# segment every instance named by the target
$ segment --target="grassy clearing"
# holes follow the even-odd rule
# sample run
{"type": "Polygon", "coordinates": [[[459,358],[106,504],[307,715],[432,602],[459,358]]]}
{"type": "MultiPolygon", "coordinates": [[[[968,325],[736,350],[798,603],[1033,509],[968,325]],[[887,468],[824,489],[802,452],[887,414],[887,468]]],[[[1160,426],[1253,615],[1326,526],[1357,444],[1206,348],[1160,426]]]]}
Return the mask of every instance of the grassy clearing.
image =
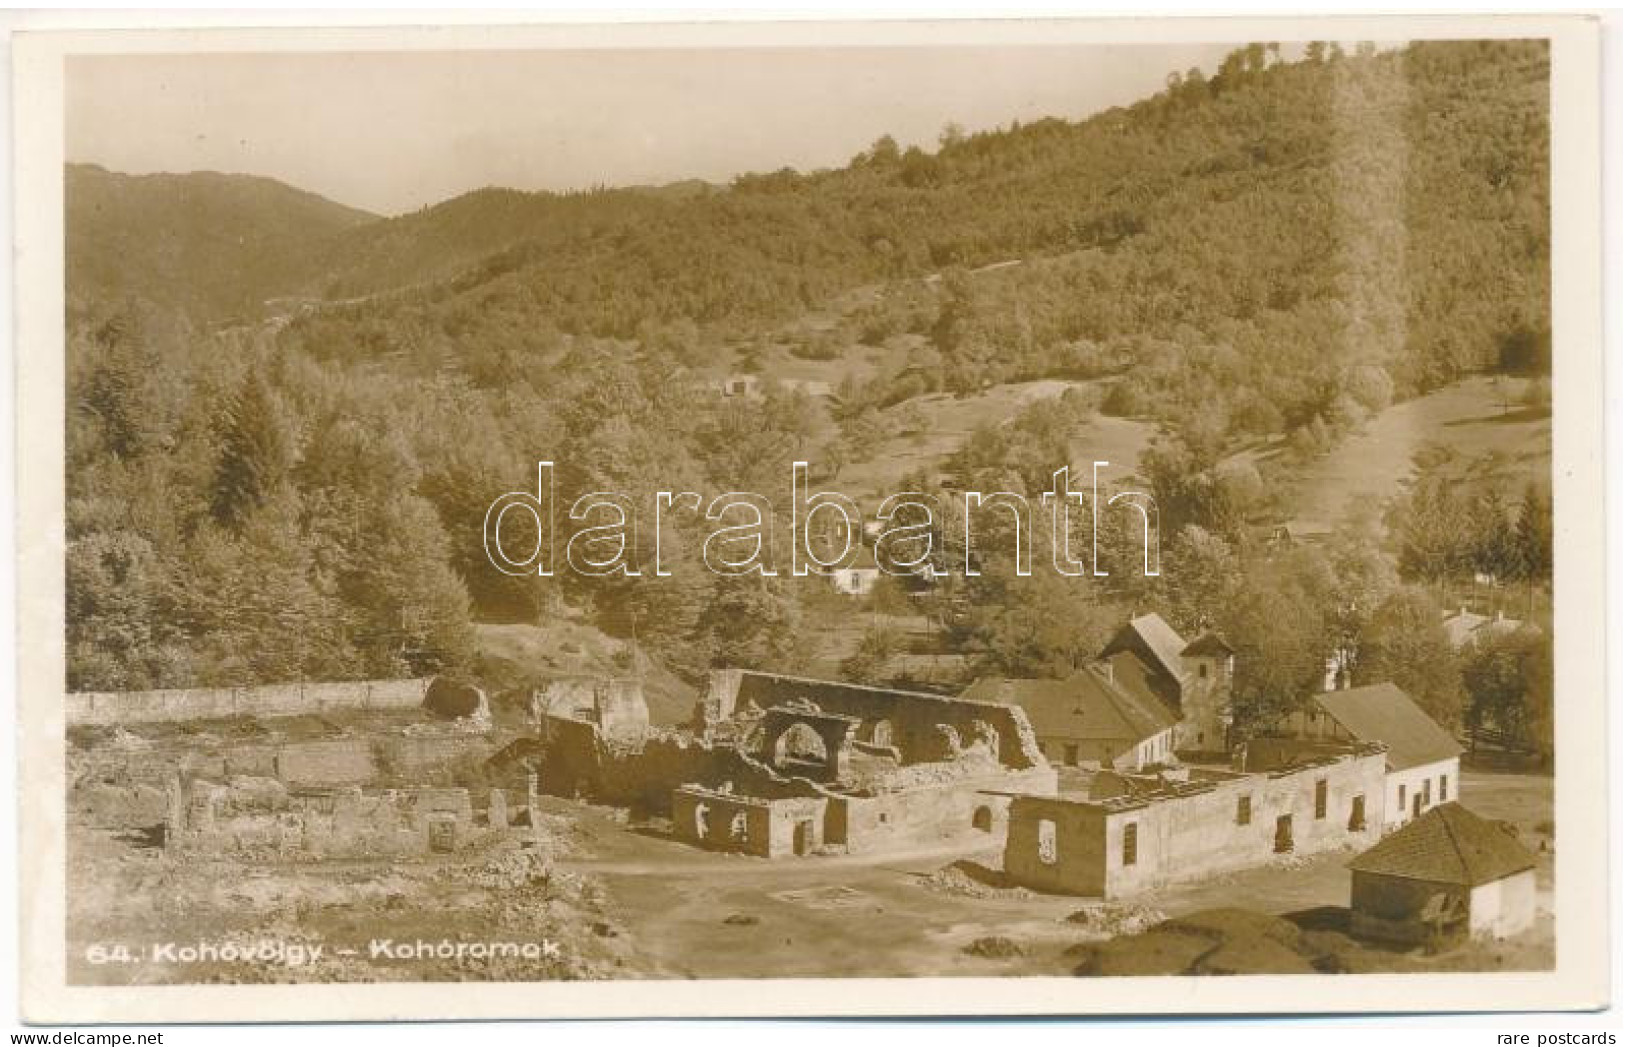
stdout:
{"type": "MultiPolygon", "coordinates": [[[[1519,402],[1523,387],[1519,380],[1478,375],[1413,400],[1391,406],[1326,456],[1308,464],[1285,469],[1282,498],[1291,519],[1334,521],[1342,518],[1351,500],[1382,502],[1394,496],[1415,474],[1418,456],[1445,461],[1449,475],[1464,479],[1507,483],[1514,494],[1530,481],[1549,484],[1551,471],[1551,411],[1527,408],[1519,402]]],[[[1249,456],[1262,460],[1278,460],[1284,441],[1278,440],[1249,456]]]]}
{"type": "MultiPolygon", "coordinates": [[[[866,460],[843,467],[835,482],[861,502],[874,502],[902,488],[903,478],[918,471],[934,474],[978,427],[1002,425],[1031,403],[1061,396],[1071,389],[1085,389],[1098,383],[1056,380],[1040,380],[1000,385],[964,397],[942,392],[919,397],[888,409],[889,413],[917,412],[920,422],[915,430],[878,443],[866,460]]],[[[1155,430],[1154,423],[1100,415],[1091,420],[1071,441],[1072,462],[1053,462],[1053,467],[1072,465],[1074,485],[1086,483],[1092,460],[1110,461],[1112,467],[1102,475],[1117,478],[1131,474],[1155,430]]]]}

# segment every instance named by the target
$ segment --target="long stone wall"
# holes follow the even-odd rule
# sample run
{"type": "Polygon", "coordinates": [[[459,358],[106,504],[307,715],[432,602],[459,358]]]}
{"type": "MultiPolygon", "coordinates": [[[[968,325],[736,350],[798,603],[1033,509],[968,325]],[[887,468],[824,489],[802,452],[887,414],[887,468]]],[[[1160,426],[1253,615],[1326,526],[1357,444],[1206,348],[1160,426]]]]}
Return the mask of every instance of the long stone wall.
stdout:
{"type": "Polygon", "coordinates": [[[1004,871],[1015,883],[1044,890],[1112,898],[1171,883],[1266,864],[1286,852],[1301,856],[1339,848],[1364,849],[1381,837],[1383,818],[1384,755],[1380,749],[1367,749],[1341,757],[1269,773],[1232,774],[1185,793],[1135,799],[1131,793],[1103,801],[1021,796],[1011,802],[1004,871]]]}
{"type": "MultiPolygon", "coordinates": [[[[292,785],[333,786],[371,783],[453,785],[477,779],[484,764],[503,745],[503,734],[451,732],[419,735],[352,735],[339,738],[233,745],[214,752],[180,754],[177,766],[189,776],[226,779],[242,775],[272,777],[292,785]]],[[[137,755],[142,762],[160,762],[166,756],[144,752],[137,755]]]]}
{"type": "Polygon", "coordinates": [[[84,692],[67,694],[65,702],[66,721],[69,726],[145,723],[244,716],[269,717],[301,715],[339,709],[397,709],[421,705],[430,680],[424,678],[407,679],[283,684],[250,687],[162,690],[134,692],[84,692]]]}

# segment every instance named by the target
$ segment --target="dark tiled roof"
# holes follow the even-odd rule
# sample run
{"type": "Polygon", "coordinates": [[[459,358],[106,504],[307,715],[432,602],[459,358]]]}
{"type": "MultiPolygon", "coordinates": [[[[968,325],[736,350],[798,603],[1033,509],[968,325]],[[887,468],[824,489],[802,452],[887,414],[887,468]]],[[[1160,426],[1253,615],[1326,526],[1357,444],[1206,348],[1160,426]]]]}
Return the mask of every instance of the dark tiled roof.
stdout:
{"type": "Polygon", "coordinates": [[[1101,666],[1093,665],[1064,680],[982,678],[965,691],[963,697],[1018,705],[1026,712],[1037,736],[1093,740],[1119,740],[1131,746],[1172,727],[1175,722],[1161,702],[1148,695],[1142,697],[1113,682],[1101,666]]]}
{"type": "Polygon", "coordinates": [[[1382,743],[1388,747],[1389,770],[1402,770],[1459,756],[1463,749],[1456,740],[1425,713],[1403,690],[1390,682],[1319,694],[1313,701],[1356,740],[1382,743]]]}
{"type": "Polygon", "coordinates": [[[1482,819],[1455,801],[1438,806],[1397,831],[1348,863],[1350,870],[1474,888],[1535,867],[1535,856],[1504,829],[1482,819]]]}
{"type": "Polygon", "coordinates": [[[1217,634],[1210,630],[1204,632],[1183,649],[1182,654],[1188,656],[1223,656],[1235,653],[1233,648],[1229,645],[1217,634]]]}
{"type": "Polygon", "coordinates": [[[1106,656],[1125,650],[1134,650],[1137,646],[1141,647],[1155,659],[1159,667],[1175,682],[1183,678],[1183,669],[1180,654],[1186,645],[1184,640],[1159,614],[1151,613],[1133,618],[1121,629],[1103,651],[1101,655],[1106,656]],[[1136,637],[1140,643],[1133,643],[1136,637]]]}
{"type": "MultiPolygon", "coordinates": [[[[1137,655],[1129,651],[1123,651],[1102,659],[1097,663],[1109,668],[1112,681],[1120,688],[1135,698],[1168,710],[1169,706],[1151,678],[1154,670],[1137,655]]],[[[1175,707],[1173,719],[1177,719],[1178,711],[1175,707]]]]}

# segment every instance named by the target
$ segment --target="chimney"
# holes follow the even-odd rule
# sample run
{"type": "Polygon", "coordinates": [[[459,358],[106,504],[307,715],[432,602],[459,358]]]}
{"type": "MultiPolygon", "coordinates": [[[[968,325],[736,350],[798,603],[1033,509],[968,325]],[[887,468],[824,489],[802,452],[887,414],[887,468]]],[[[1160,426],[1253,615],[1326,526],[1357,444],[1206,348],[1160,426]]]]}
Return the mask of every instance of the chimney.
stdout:
{"type": "Polygon", "coordinates": [[[1339,681],[1340,673],[1335,657],[1329,657],[1326,661],[1322,692],[1328,692],[1339,689],[1339,681]]]}

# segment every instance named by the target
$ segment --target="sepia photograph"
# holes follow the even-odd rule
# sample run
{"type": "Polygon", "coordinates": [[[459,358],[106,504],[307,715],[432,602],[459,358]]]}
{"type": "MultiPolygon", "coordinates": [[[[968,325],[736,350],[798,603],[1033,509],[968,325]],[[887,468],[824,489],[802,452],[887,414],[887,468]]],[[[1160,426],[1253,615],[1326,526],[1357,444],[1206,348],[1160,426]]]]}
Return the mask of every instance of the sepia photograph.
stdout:
{"type": "MultiPolygon", "coordinates": [[[[1051,1013],[1135,1006],[1145,1012],[1229,1009],[1183,987],[1277,977],[1274,1007],[1423,1008],[1447,989],[1474,1007],[1605,1004],[1604,902],[1601,755],[1601,598],[1574,558],[1600,557],[1601,354],[1589,241],[1556,238],[1554,196],[1596,213],[1596,171],[1554,163],[1561,63],[1597,44],[1586,19],[1415,23],[1326,19],[1113,32],[1093,23],[729,34],[724,26],[535,36],[496,27],[444,39],[305,33],[80,34],[45,46],[61,109],[33,117],[51,148],[18,147],[57,253],[20,261],[58,294],[18,353],[23,497],[40,496],[21,579],[55,576],[24,624],[25,802],[37,832],[34,940],[56,943],[41,976],[83,1001],[174,986],[200,994],[138,997],[162,1021],[245,1014],[201,1002],[244,986],[395,985],[391,1015],[437,1017],[424,990],[447,983],[578,987],[585,1012],[672,1011],[613,985],[728,980],[739,997],[710,1013],[844,1013],[883,979],[935,986],[921,1005],[947,1014],[1033,1008],[970,986],[1044,986],[1051,1013]],[[789,978],[818,986],[816,1002],[771,996],[789,978]]],[[[314,996],[282,1017],[371,1017],[314,996]]],[[[532,1013],[506,1004],[465,996],[483,1016],[532,1013]]]]}

